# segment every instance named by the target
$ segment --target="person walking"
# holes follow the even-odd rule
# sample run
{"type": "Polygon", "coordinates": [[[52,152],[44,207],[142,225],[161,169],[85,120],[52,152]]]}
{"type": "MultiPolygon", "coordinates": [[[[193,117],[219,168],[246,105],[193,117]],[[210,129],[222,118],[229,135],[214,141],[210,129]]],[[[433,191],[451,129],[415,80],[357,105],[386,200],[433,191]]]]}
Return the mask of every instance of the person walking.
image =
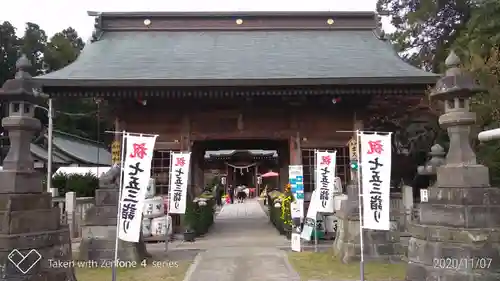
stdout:
{"type": "Polygon", "coordinates": [[[234,195],[235,191],[233,186],[231,185],[229,185],[228,191],[231,204],[235,203],[234,202],[234,195]]]}
{"type": "Polygon", "coordinates": [[[246,194],[247,196],[245,189],[246,191],[246,186],[242,185],[238,186],[236,191],[238,202],[239,203],[244,203],[244,202],[246,198],[246,194]]]}
{"type": "Polygon", "coordinates": [[[218,206],[222,206],[223,187],[221,187],[223,186],[218,184],[216,187],[216,203],[218,206]]]}

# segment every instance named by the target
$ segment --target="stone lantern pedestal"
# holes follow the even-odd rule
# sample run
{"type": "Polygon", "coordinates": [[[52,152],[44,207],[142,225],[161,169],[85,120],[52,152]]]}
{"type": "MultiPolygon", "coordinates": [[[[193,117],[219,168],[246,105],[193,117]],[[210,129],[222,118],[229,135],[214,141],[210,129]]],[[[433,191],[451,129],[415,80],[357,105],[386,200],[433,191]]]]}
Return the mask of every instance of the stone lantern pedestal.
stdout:
{"type": "MultiPolygon", "coordinates": [[[[345,263],[359,261],[361,253],[360,236],[359,194],[357,182],[353,181],[347,187],[348,195],[348,199],[342,202],[341,209],[337,214],[338,219],[337,232],[334,244],[334,253],[345,263]]],[[[368,261],[371,260],[394,262],[400,261],[404,253],[404,249],[400,242],[400,234],[398,224],[398,219],[391,211],[391,231],[385,231],[363,229],[364,247],[364,259],[368,261]]]]}
{"type": "Polygon", "coordinates": [[[17,281],[71,281],[75,280],[73,267],[68,265],[72,258],[71,244],[68,226],[60,224],[60,211],[58,207],[52,207],[52,201],[51,194],[43,192],[42,177],[34,168],[30,147],[33,134],[41,128],[40,121],[34,118],[34,103],[38,100],[34,95],[34,82],[27,70],[30,65],[28,60],[24,55],[16,64],[18,71],[15,78],[6,82],[0,92],[0,99],[9,102],[9,116],[2,119],[2,126],[9,132],[10,148],[4,160],[3,169],[0,173],[0,280],[17,281]]]}
{"type": "Polygon", "coordinates": [[[437,280],[442,281],[487,281],[500,280],[500,210],[500,189],[489,187],[488,168],[477,163],[475,154],[470,145],[470,126],[475,123],[476,115],[470,111],[469,98],[481,90],[475,84],[473,78],[458,68],[460,61],[453,51],[445,62],[449,68],[444,77],[439,80],[431,97],[443,100],[445,104],[445,113],[439,119],[441,126],[447,130],[450,138],[450,147],[444,164],[437,168],[437,180],[434,188],[429,189],[428,202],[420,204],[420,217],[418,222],[411,225],[409,230],[412,235],[409,242],[408,265],[406,280],[417,281],[437,280]]]}
{"type": "MultiPolygon", "coordinates": [[[[82,227],[82,238],[79,249],[79,259],[95,261],[99,263],[114,261],[114,255],[117,226],[117,217],[119,201],[119,185],[120,166],[117,165],[113,167],[99,179],[99,189],[96,190],[95,199],[95,205],[87,210],[82,227]]],[[[122,261],[132,261],[139,264],[145,259],[150,257],[146,250],[146,246],[141,236],[141,240],[137,243],[129,242],[120,240],[118,246],[118,259],[122,261]]]]}

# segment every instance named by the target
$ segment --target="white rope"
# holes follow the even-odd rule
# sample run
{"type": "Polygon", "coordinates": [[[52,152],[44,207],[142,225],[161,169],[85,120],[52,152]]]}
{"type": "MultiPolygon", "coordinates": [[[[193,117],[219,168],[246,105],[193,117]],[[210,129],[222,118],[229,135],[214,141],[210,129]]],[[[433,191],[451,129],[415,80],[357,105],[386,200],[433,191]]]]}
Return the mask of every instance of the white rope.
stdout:
{"type": "Polygon", "coordinates": [[[232,165],[228,163],[225,164],[235,169],[241,169],[239,170],[251,168],[252,167],[256,165],[258,163],[254,163],[249,165],[244,166],[240,166],[232,165]]]}

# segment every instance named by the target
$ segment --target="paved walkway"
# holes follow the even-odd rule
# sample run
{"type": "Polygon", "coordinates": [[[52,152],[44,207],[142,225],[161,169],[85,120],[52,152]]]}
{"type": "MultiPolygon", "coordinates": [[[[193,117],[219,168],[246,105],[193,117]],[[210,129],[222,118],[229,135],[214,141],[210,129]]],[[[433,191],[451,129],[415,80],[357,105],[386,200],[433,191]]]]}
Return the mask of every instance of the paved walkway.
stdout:
{"type": "Polygon", "coordinates": [[[213,227],[205,237],[199,238],[193,243],[183,243],[176,246],[176,250],[183,249],[202,249],[206,250],[198,255],[186,276],[185,281],[252,281],[256,280],[277,281],[296,281],[300,280],[297,274],[293,271],[288,262],[284,251],[279,249],[289,246],[289,242],[272,227],[267,216],[262,209],[257,200],[249,200],[245,203],[225,205],[217,217],[213,227]]]}

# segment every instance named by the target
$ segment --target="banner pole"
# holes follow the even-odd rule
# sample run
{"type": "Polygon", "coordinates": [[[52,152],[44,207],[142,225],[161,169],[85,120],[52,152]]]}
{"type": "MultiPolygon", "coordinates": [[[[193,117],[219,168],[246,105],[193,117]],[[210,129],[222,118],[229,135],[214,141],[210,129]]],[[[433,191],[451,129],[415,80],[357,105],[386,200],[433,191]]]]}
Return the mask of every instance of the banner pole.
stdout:
{"type": "Polygon", "coordinates": [[[360,223],[359,221],[360,243],[360,249],[361,247],[360,256],[360,280],[363,281],[365,280],[364,275],[364,245],[363,222],[363,196],[362,191],[361,172],[362,166],[360,162],[361,146],[360,139],[361,141],[361,132],[356,130],[357,146],[357,158],[358,168],[357,175],[358,189],[359,213],[360,223]]]}
{"type": "MultiPolygon", "coordinates": [[[[317,188],[318,184],[317,171],[318,167],[317,166],[317,156],[318,150],[315,150],[314,155],[314,174],[315,184],[313,193],[315,196],[316,197],[318,196],[318,192],[317,188]]],[[[317,230],[318,232],[317,222],[318,212],[316,212],[314,220],[314,252],[318,252],[318,239],[317,230]]],[[[315,200],[317,199],[313,198],[311,199],[315,200]]]]}
{"type": "Polygon", "coordinates": [[[123,170],[126,146],[125,144],[126,136],[126,130],[121,132],[122,135],[121,154],[119,166],[120,168],[119,185],[118,200],[117,221],[116,230],[116,234],[114,252],[114,260],[112,264],[112,281],[117,281],[117,271],[116,264],[118,260],[119,233],[120,220],[121,216],[120,217],[121,203],[121,199],[123,183],[123,170]]]}
{"type": "MultiPolygon", "coordinates": [[[[169,176],[168,174],[169,182],[167,197],[168,198],[167,213],[167,225],[165,237],[165,252],[169,251],[168,250],[169,237],[168,236],[169,229],[168,226],[168,220],[169,216],[171,218],[170,214],[170,205],[171,207],[170,200],[172,195],[170,189],[171,185],[170,180],[170,176],[172,168],[173,158],[173,154],[171,149],[169,152],[170,153],[169,160],[169,176]]],[[[172,218],[170,221],[171,223],[171,227],[173,227],[173,223],[172,218]]]]}

